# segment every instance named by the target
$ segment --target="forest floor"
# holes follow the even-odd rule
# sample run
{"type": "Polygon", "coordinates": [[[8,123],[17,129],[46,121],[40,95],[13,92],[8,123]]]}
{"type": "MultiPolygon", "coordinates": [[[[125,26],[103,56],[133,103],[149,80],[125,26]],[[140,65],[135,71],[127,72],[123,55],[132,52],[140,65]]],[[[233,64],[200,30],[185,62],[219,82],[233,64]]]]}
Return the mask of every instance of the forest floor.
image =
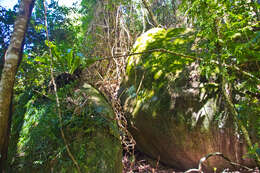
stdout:
{"type": "MultiPolygon", "coordinates": [[[[166,166],[162,164],[158,161],[154,161],[154,160],[138,151],[135,151],[135,161],[131,161],[132,156],[131,156],[127,154],[124,156],[122,161],[124,166],[123,173],[183,173],[183,171],[177,170],[166,166]]],[[[245,173],[245,171],[229,171],[229,169],[225,169],[222,173],[245,173]]],[[[257,168],[256,168],[250,173],[260,173],[259,169],[257,168]]]]}
{"type": "Polygon", "coordinates": [[[181,173],[181,171],[176,171],[176,170],[161,164],[159,161],[155,161],[138,151],[135,151],[134,160],[133,162],[131,158],[134,158],[128,154],[125,155],[122,160],[124,168],[123,173],[181,173]]]}

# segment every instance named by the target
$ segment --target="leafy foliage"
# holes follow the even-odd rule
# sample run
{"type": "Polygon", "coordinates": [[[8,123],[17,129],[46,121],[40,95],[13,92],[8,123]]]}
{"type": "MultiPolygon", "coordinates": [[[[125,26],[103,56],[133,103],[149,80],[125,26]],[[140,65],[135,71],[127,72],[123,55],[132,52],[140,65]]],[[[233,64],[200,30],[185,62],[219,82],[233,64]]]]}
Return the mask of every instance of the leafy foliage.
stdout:
{"type": "Polygon", "coordinates": [[[252,132],[251,137],[255,138],[257,133],[259,138],[259,122],[260,118],[259,109],[260,105],[259,96],[259,84],[260,78],[259,67],[260,63],[259,54],[259,44],[260,46],[259,31],[255,28],[259,28],[259,3],[255,1],[217,1],[199,0],[191,1],[187,0],[183,2],[184,9],[192,21],[193,25],[196,30],[196,38],[197,42],[196,46],[200,51],[196,53],[201,57],[203,57],[203,61],[201,63],[201,69],[208,80],[212,80],[214,75],[220,82],[227,81],[233,92],[233,97],[239,117],[238,117],[243,123],[247,130],[252,132]],[[248,78],[248,76],[241,76],[241,73],[230,68],[225,68],[223,64],[227,64],[231,66],[236,66],[255,77],[248,78]],[[212,63],[212,61],[219,62],[216,64],[212,63]]]}
{"type": "MultiPolygon", "coordinates": [[[[59,6],[57,1],[51,0],[47,10],[48,28],[44,27],[44,8],[41,0],[37,0],[35,9],[32,15],[25,43],[23,59],[17,75],[15,89],[16,113],[25,116],[26,123],[22,131],[19,145],[38,146],[31,151],[32,155],[39,155],[38,159],[33,165],[40,165],[47,161],[65,156],[64,146],[59,148],[54,147],[62,145],[58,128],[57,116],[54,112],[55,104],[44,97],[52,97],[51,93],[46,92],[50,79],[50,72],[49,67],[53,65],[55,76],[64,73],[72,74],[79,68],[91,67],[91,76],[109,81],[119,80],[119,76],[124,74],[124,59],[120,60],[113,59],[99,62],[101,58],[129,52],[134,41],[141,33],[152,27],[141,1],[119,1],[111,0],[107,1],[87,0],[82,0],[80,8],[59,6]],[[31,137],[35,139],[48,131],[45,143],[41,144],[36,140],[30,140],[31,137]],[[50,35],[50,42],[46,42],[46,28],[50,35]],[[52,58],[49,52],[50,48],[52,52],[52,58]],[[119,74],[119,67],[123,73],[119,74]],[[48,148],[50,144],[55,148],[48,148]],[[50,62],[53,57],[53,64],[50,62]]],[[[256,143],[260,137],[260,97],[259,93],[260,85],[259,81],[260,77],[260,60],[259,1],[219,0],[185,0],[181,1],[159,0],[155,1],[150,0],[151,7],[160,24],[166,28],[172,26],[177,27],[160,33],[153,38],[147,37],[152,43],[148,47],[136,46],[133,51],[142,52],[160,47],[167,50],[194,56],[200,57],[200,69],[206,80],[210,82],[208,89],[219,90],[224,78],[228,83],[233,102],[241,120],[247,129],[255,143],[254,147],[250,149],[249,156],[259,153],[259,147],[256,143]],[[244,75],[235,68],[228,68],[224,65],[236,67],[250,74],[252,78],[244,75]],[[191,29],[185,29],[188,25],[191,29]]],[[[151,72],[150,79],[154,79],[163,86],[166,79],[164,75],[171,72],[177,73],[185,65],[194,60],[178,56],[174,56],[164,52],[154,52],[142,55],[141,61],[151,72]],[[146,56],[159,55],[157,59],[150,61],[146,56]],[[158,65],[162,71],[157,70],[158,65]]],[[[0,75],[2,67],[4,53],[9,43],[16,12],[16,7],[12,11],[0,7],[1,14],[0,19],[0,75]]],[[[64,112],[64,126],[70,128],[71,139],[75,139],[72,132],[78,131],[92,133],[107,120],[100,118],[95,119],[95,126],[83,117],[79,116],[72,117],[73,112],[64,112]],[[77,127],[89,126],[85,130],[77,127]]],[[[14,116],[13,133],[17,136],[23,123],[22,116],[14,116]]],[[[60,90],[59,96],[63,99],[67,98],[66,90],[73,85],[69,85],[60,90]]],[[[137,97],[137,88],[131,87],[128,91],[133,97],[137,97]]],[[[152,98],[152,92],[148,93],[139,92],[139,97],[152,98]]],[[[85,149],[83,145],[77,158],[85,158],[85,149]]],[[[98,114],[98,110],[88,109],[85,114],[98,114]]],[[[65,159],[60,161],[71,166],[71,162],[65,159]]],[[[93,79],[92,83],[106,85],[93,79]]],[[[142,68],[133,64],[132,68],[142,68]]],[[[94,144],[86,144],[95,149],[94,144]]],[[[26,147],[21,149],[22,152],[27,151],[26,147]]],[[[126,69],[126,73],[130,73],[131,69],[126,69]]],[[[140,82],[143,76],[138,76],[140,82]]]]}

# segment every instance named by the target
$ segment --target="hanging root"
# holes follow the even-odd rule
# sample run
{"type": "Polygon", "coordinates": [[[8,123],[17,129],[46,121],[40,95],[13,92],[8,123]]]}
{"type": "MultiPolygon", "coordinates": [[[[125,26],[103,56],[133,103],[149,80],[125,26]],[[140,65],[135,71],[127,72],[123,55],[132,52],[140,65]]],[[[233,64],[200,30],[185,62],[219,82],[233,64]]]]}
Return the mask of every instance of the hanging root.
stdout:
{"type": "Polygon", "coordinates": [[[221,157],[226,160],[229,164],[235,167],[239,167],[243,168],[243,169],[248,171],[251,172],[254,170],[243,165],[233,162],[228,158],[221,153],[219,152],[214,152],[216,153],[211,153],[206,155],[206,156],[201,158],[199,162],[198,169],[190,169],[186,171],[185,172],[185,173],[196,172],[203,173],[202,168],[202,163],[208,159],[209,158],[213,156],[217,156],[221,157]]]}

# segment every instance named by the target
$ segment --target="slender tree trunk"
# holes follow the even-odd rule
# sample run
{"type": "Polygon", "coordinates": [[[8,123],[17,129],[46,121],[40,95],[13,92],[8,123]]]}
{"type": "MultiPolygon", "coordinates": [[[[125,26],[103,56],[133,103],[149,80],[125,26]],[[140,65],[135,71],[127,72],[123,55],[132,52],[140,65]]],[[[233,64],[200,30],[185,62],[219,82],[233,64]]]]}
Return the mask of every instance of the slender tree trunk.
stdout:
{"type": "Polygon", "coordinates": [[[13,88],[15,80],[15,76],[20,62],[22,58],[23,45],[26,31],[27,31],[28,21],[29,21],[34,4],[35,0],[21,0],[19,8],[19,13],[15,21],[13,33],[7,51],[5,55],[5,62],[1,76],[0,87],[0,153],[0,172],[3,172],[4,161],[5,162],[7,158],[7,154],[9,134],[11,122],[11,116],[12,98],[13,88]]]}
{"type": "Polygon", "coordinates": [[[174,22],[176,23],[174,23],[176,27],[177,21],[177,17],[176,13],[177,9],[177,4],[176,0],[172,0],[172,9],[173,11],[172,10],[173,14],[174,22]]]}
{"type": "Polygon", "coordinates": [[[157,27],[159,26],[159,24],[155,16],[152,11],[151,7],[149,5],[147,0],[142,0],[142,1],[150,16],[152,20],[154,26],[157,27]]]}

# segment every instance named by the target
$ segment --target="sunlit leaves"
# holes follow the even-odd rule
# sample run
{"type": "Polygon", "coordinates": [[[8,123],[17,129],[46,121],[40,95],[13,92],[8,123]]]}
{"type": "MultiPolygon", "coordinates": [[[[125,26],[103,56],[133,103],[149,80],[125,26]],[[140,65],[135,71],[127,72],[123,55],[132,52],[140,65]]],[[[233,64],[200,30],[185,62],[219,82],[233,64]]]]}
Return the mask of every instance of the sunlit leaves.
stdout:
{"type": "MultiPolygon", "coordinates": [[[[257,131],[258,137],[260,137],[260,132],[259,125],[260,119],[259,114],[260,110],[259,97],[259,89],[255,80],[244,76],[240,73],[236,72],[231,69],[223,68],[218,68],[224,64],[233,65],[237,65],[242,69],[260,78],[259,68],[260,62],[260,45],[259,32],[253,28],[259,28],[259,8],[256,8],[260,5],[255,1],[240,1],[236,0],[228,1],[216,0],[212,1],[208,0],[185,0],[183,3],[184,10],[192,21],[197,34],[196,36],[197,43],[193,48],[203,59],[201,66],[202,73],[209,81],[223,78],[235,89],[234,93],[240,93],[236,95],[236,106],[240,118],[249,131],[257,131]],[[220,63],[218,64],[210,63],[213,61],[220,63]]],[[[255,145],[255,148],[250,148],[249,154],[254,155],[259,152],[259,147],[255,145]]]]}
{"type": "Polygon", "coordinates": [[[46,45],[51,49],[53,58],[53,62],[55,66],[56,70],[60,70],[62,72],[69,72],[71,75],[80,65],[84,65],[85,64],[83,54],[77,52],[76,53],[74,49],[67,49],[62,46],[58,46],[51,42],[45,41],[46,45]]]}
{"type": "Polygon", "coordinates": [[[46,30],[46,27],[42,24],[37,25],[35,27],[35,31],[39,33],[43,30],[46,30]]]}

